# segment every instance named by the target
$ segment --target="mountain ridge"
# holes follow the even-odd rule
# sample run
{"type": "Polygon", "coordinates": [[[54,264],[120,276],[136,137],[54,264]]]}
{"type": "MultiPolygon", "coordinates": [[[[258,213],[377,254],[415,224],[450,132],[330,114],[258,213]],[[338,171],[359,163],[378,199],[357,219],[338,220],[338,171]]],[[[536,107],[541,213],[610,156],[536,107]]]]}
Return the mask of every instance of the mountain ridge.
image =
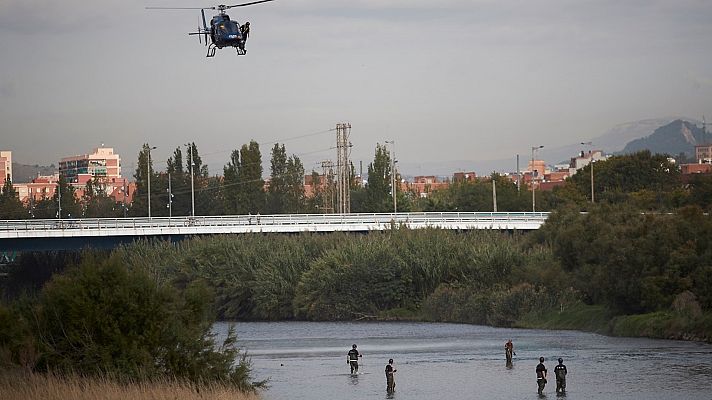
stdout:
{"type": "MultiPolygon", "coordinates": [[[[683,120],[693,124],[702,124],[697,119],[681,116],[669,116],[660,118],[652,118],[622,123],[614,126],[600,135],[584,141],[591,141],[593,149],[602,150],[607,154],[615,154],[621,152],[629,142],[651,135],[655,130],[676,120],[683,120]]],[[[475,171],[479,176],[488,175],[493,171],[508,172],[516,172],[516,157],[504,159],[478,160],[458,160],[438,162],[432,161],[410,162],[400,161],[400,171],[405,176],[412,176],[426,174],[430,175],[451,177],[454,172],[463,171],[475,171]]],[[[539,157],[545,159],[548,164],[556,164],[569,161],[570,157],[575,157],[580,151],[585,150],[579,142],[565,145],[553,147],[547,146],[539,151],[539,157]]],[[[520,157],[520,169],[526,169],[529,159],[528,154],[522,153],[520,157]]]]}

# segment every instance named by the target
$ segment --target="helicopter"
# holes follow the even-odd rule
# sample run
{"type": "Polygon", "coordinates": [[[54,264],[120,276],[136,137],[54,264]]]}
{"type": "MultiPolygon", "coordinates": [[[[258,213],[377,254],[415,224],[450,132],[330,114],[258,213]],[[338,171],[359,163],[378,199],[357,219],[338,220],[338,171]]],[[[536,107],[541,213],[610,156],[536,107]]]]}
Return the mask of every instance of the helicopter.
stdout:
{"type": "Polygon", "coordinates": [[[208,47],[206,57],[211,57],[215,56],[216,50],[226,47],[235,47],[238,56],[246,54],[245,44],[248,38],[250,30],[250,23],[246,22],[243,26],[236,21],[231,19],[226,10],[237,7],[241,7],[274,1],[276,0],[259,0],[250,2],[232,5],[221,5],[209,7],[146,7],[146,9],[181,10],[186,10],[199,9],[201,13],[203,27],[198,26],[197,32],[191,32],[187,35],[198,35],[199,42],[203,42],[200,36],[204,37],[206,47],[208,47]],[[218,14],[212,17],[209,28],[206,22],[205,10],[217,10],[218,14]]]}

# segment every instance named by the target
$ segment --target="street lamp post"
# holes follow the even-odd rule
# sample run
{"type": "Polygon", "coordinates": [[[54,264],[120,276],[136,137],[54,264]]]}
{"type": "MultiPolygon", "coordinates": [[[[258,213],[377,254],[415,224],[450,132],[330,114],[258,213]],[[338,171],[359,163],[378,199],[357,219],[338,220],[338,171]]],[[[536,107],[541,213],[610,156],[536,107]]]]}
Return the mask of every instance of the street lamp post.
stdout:
{"type": "Polygon", "coordinates": [[[172,174],[168,173],[168,190],[167,188],[168,194],[168,204],[169,214],[169,218],[172,218],[172,200],[173,196],[172,194],[171,179],[171,175],[172,174]]]}
{"type": "Polygon", "coordinates": [[[148,210],[148,218],[151,219],[151,150],[156,149],[155,145],[152,147],[148,147],[147,150],[147,176],[148,210]]]}
{"type": "Polygon", "coordinates": [[[60,220],[62,219],[61,198],[61,175],[58,181],[57,181],[58,209],[58,213],[57,215],[60,220]]]}
{"type": "Polygon", "coordinates": [[[532,152],[531,164],[532,172],[532,177],[531,181],[532,187],[532,212],[536,212],[535,184],[535,176],[534,174],[536,170],[535,169],[534,165],[535,157],[534,159],[535,153],[535,151],[544,147],[545,146],[541,145],[539,146],[534,146],[531,148],[532,152]]]}
{"type": "MultiPolygon", "coordinates": [[[[595,203],[594,192],[594,163],[592,147],[589,148],[590,162],[590,173],[591,195],[591,204],[595,203]]],[[[585,145],[592,146],[592,142],[581,142],[581,145],[585,145]]]]}
{"type": "Polygon", "coordinates": [[[394,214],[398,213],[397,212],[397,204],[396,185],[396,181],[395,162],[396,164],[395,155],[395,140],[385,141],[385,143],[392,145],[391,160],[392,189],[392,193],[394,210],[394,214]]]}
{"type": "Polygon", "coordinates": [[[191,217],[195,217],[195,211],[194,190],[194,176],[193,169],[194,165],[193,160],[193,146],[192,144],[188,144],[189,149],[190,163],[191,185],[191,217]]]}

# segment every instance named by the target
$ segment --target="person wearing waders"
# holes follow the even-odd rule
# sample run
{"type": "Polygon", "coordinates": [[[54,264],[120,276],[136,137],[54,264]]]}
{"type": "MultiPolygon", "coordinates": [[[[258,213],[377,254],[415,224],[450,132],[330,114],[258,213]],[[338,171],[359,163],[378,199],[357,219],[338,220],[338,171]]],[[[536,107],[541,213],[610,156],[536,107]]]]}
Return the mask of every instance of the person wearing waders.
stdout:
{"type": "Polygon", "coordinates": [[[506,362],[507,364],[511,364],[513,355],[517,355],[514,351],[513,344],[510,338],[505,344],[504,349],[505,347],[506,362]]]}
{"type": "Polygon", "coordinates": [[[563,363],[563,359],[559,357],[558,361],[559,363],[554,369],[556,380],[556,393],[565,393],[566,386],[566,382],[567,368],[563,363]]]}
{"type": "Polygon", "coordinates": [[[385,368],[385,372],[387,383],[387,393],[393,393],[395,389],[394,374],[397,370],[393,368],[393,359],[389,359],[388,363],[385,368]]]}
{"type": "Polygon", "coordinates": [[[352,348],[348,353],[347,356],[347,362],[350,366],[351,370],[351,374],[358,373],[358,358],[361,357],[357,349],[357,345],[353,343],[352,348]]]}
{"type": "Polygon", "coordinates": [[[538,395],[542,395],[545,386],[547,382],[547,370],[544,364],[544,357],[540,357],[539,360],[540,361],[536,368],[537,381],[538,389],[538,395]]]}

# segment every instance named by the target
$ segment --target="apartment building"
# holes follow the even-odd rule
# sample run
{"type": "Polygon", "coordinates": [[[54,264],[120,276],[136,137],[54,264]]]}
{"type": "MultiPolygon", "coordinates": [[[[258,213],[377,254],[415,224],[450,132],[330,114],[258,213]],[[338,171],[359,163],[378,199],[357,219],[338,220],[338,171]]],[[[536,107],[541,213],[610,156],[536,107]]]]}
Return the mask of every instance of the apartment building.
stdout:
{"type": "Polygon", "coordinates": [[[712,163],[712,144],[705,144],[701,145],[695,145],[695,158],[698,163],[712,163]]]}
{"type": "Polygon", "coordinates": [[[113,148],[103,147],[104,146],[94,149],[93,153],[62,158],[59,163],[59,173],[70,183],[84,185],[91,179],[100,178],[104,181],[109,182],[116,182],[116,180],[121,178],[120,156],[115,154],[113,148]]]}
{"type": "Polygon", "coordinates": [[[4,185],[5,181],[8,180],[12,182],[12,151],[0,151],[0,171],[2,174],[0,181],[0,185],[4,185]]]}

